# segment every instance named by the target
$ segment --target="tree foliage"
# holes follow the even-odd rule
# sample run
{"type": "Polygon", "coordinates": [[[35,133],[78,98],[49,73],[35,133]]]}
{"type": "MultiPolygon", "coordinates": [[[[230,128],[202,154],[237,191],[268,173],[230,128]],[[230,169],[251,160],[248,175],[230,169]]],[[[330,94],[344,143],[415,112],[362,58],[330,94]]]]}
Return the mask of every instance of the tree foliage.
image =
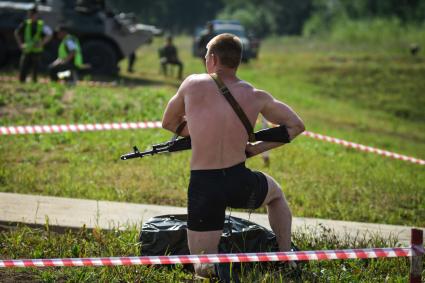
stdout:
{"type": "Polygon", "coordinates": [[[308,35],[319,33],[343,26],[349,21],[363,21],[384,24],[383,29],[387,25],[395,26],[410,25],[418,25],[425,24],[425,1],[417,0],[358,0],[354,1],[348,0],[312,0],[312,15],[307,21],[304,27],[304,33],[308,35]]]}
{"type": "Polygon", "coordinates": [[[252,32],[259,36],[266,36],[272,34],[300,34],[305,28],[306,22],[309,30],[327,29],[340,19],[351,20],[358,20],[378,18],[397,19],[401,24],[412,23],[422,23],[425,18],[425,0],[419,0],[296,0],[207,0],[152,0],[109,0],[108,4],[113,8],[125,12],[133,12],[141,22],[156,25],[166,30],[174,33],[185,32],[191,33],[198,26],[202,26],[208,21],[216,18],[227,19],[238,19],[252,32]]]}
{"type": "Polygon", "coordinates": [[[233,19],[238,19],[250,30],[259,36],[264,36],[270,34],[296,34],[301,32],[303,23],[309,16],[311,8],[311,0],[300,0],[296,1],[286,0],[264,0],[266,1],[256,0],[247,1],[241,0],[229,0],[219,15],[220,18],[233,19]]]}
{"type": "Polygon", "coordinates": [[[107,5],[118,11],[134,13],[138,20],[143,23],[155,25],[169,32],[176,33],[187,32],[192,33],[197,26],[204,26],[207,21],[215,18],[216,15],[224,6],[221,0],[217,0],[213,1],[209,0],[202,1],[194,0],[136,0],[109,0],[107,5]]]}

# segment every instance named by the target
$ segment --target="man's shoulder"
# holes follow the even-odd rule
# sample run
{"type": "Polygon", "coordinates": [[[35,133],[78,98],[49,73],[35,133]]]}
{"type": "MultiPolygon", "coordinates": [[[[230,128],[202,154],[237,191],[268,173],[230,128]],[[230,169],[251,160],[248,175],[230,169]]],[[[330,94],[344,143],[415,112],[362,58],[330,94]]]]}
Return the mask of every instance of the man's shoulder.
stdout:
{"type": "Polygon", "coordinates": [[[239,83],[239,85],[243,87],[247,91],[248,91],[254,95],[257,96],[264,96],[267,92],[263,90],[257,89],[254,85],[249,82],[242,80],[240,80],[239,83]]]}
{"type": "Polygon", "coordinates": [[[252,92],[255,97],[260,100],[266,101],[267,100],[273,99],[273,98],[270,93],[264,90],[255,88],[253,86],[252,92]]]}
{"type": "Polygon", "coordinates": [[[209,35],[209,32],[207,31],[202,31],[200,35],[202,37],[209,35]]]}
{"type": "Polygon", "coordinates": [[[205,83],[203,82],[211,81],[211,79],[210,75],[205,73],[200,73],[202,74],[193,74],[187,77],[186,80],[188,80],[192,83],[198,84],[199,83],[205,83]]]}
{"type": "Polygon", "coordinates": [[[192,93],[196,92],[200,89],[201,89],[211,83],[212,79],[211,78],[208,74],[192,74],[187,77],[183,82],[181,86],[185,93],[192,93]]]}

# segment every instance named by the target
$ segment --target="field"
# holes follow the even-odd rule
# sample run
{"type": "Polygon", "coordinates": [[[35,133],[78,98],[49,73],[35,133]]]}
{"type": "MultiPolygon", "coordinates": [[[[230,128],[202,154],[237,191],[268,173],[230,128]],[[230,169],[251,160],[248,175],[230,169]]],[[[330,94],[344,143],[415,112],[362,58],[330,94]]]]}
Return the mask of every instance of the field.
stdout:
{"type": "MultiPolygon", "coordinates": [[[[304,120],[307,130],[425,159],[425,60],[424,56],[412,57],[402,45],[389,48],[351,44],[347,45],[295,38],[270,38],[263,43],[259,59],[241,66],[240,78],[250,81],[257,87],[267,90],[294,108],[304,120]]],[[[2,136],[0,146],[0,191],[70,197],[185,206],[190,152],[179,153],[140,160],[120,161],[119,156],[136,144],[142,149],[170,138],[170,134],[162,129],[133,131],[109,131],[92,133],[14,136],[2,136]]],[[[260,157],[247,161],[250,167],[269,173],[281,183],[294,215],[299,216],[418,226],[425,227],[425,172],[422,166],[347,149],[340,146],[301,137],[292,143],[271,153],[271,167],[265,168],[260,157]]],[[[114,87],[65,86],[58,84],[31,84],[21,85],[16,82],[0,84],[0,125],[19,125],[160,120],[167,101],[175,92],[180,83],[175,78],[160,76],[157,49],[163,42],[156,40],[154,44],[140,48],[134,74],[123,73],[114,87]]],[[[50,251],[39,256],[128,255],[136,253],[134,229],[116,234],[86,232],[85,243],[76,242],[80,234],[59,235],[22,227],[13,232],[2,232],[1,257],[36,257],[35,251],[25,251],[19,244],[38,245],[40,251],[50,251]],[[108,248],[96,244],[97,238],[106,239],[108,248]],[[80,245],[94,246],[84,251],[80,245]],[[62,243],[61,248],[55,247],[55,243],[62,243]]],[[[403,280],[408,268],[405,260],[351,261],[344,263],[345,273],[334,263],[313,264],[309,270],[319,274],[323,269],[330,281],[384,280],[389,273],[392,281],[403,280]]],[[[154,281],[172,280],[177,281],[192,276],[177,269],[164,271],[150,268],[132,269],[84,269],[73,271],[65,269],[56,274],[50,271],[30,271],[44,281],[65,278],[81,279],[86,281],[120,278],[131,281],[150,278],[154,281]]],[[[309,240],[306,235],[298,235],[295,239],[302,248],[324,248],[357,246],[390,246],[394,239],[382,239],[370,243],[334,240],[330,232],[323,231],[323,237],[309,240]]],[[[185,65],[185,74],[203,72],[201,61],[190,56],[190,38],[182,37],[175,40],[185,65]]],[[[279,281],[272,273],[264,272],[272,277],[263,282],[279,281]]],[[[121,69],[127,69],[124,61],[121,69]]]]}

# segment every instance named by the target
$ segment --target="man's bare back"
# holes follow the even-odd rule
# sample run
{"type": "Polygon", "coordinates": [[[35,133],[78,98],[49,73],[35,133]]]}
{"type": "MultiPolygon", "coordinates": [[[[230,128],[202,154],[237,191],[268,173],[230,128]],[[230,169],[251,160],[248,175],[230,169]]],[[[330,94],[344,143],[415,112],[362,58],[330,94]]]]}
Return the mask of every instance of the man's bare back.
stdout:
{"type": "MultiPolygon", "coordinates": [[[[227,168],[244,161],[246,156],[248,136],[243,124],[228,102],[223,96],[211,76],[207,74],[197,74],[190,76],[183,82],[176,95],[171,100],[164,116],[164,121],[167,116],[174,117],[185,117],[188,126],[182,135],[190,135],[192,142],[191,170],[227,168]]],[[[286,105],[274,99],[271,95],[264,91],[256,89],[248,83],[233,76],[219,75],[220,77],[240,105],[253,126],[260,112],[271,123],[286,125],[291,138],[299,132],[299,127],[293,129],[292,124],[300,122],[298,116],[286,105]]],[[[257,145],[259,153],[282,144],[276,143],[263,143],[257,145]]],[[[174,124],[165,128],[176,129],[178,124],[174,124]]]]}
{"type": "MultiPolygon", "coordinates": [[[[204,74],[200,75],[194,75],[187,79],[190,81],[185,91],[185,112],[192,143],[192,152],[191,170],[206,169],[213,169],[226,168],[242,162],[246,159],[245,149],[248,140],[248,136],[242,123],[230,105],[220,92],[214,80],[208,75],[204,74]]],[[[247,115],[252,125],[254,125],[259,113],[263,106],[264,102],[261,96],[260,92],[256,91],[250,84],[238,79],[226,80],[224,82],[247,115]]]]}

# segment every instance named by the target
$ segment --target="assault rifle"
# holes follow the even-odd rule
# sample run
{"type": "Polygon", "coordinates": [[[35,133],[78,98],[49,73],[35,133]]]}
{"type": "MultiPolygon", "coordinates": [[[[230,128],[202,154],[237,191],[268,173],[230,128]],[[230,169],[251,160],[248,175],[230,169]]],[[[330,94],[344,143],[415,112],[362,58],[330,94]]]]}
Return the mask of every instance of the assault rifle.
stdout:
{"type": "MultiPolygon", "coordinates": [[[[173,152],[186,150],[191,149],[191,141],[190,137],[185,137],[177,139],[173,138],[171,141],[154,145],[153,145],[151,150],[140,152],[136,146],[133,147],[133,152],[125,154],[121,156],[121,160],[124,160],[136,158],[163,153],[173,152]]],[[[254,133],[255,139],[257,141],[280,142],[285,143],[289,143],[290,141],[289,135],[286,126],[282,125],[282,126],[275,127],[262,130],[254,133]]]]}
{"type": "Polygon", "coordinates": [[[187,150],[191,148],[191,141],[190,137],[184,137],[186,138],[182,138],[163,143],[152,145],[152,149],[147,151],[141,152],[138,150],[137,145],[133,147],[134,152],[125,154],[121,156],[121,160],[125,160],[140,157],[141,158],[145,156],[158,154],[161,153],[173,152],[178,151],[187,150]]]}

